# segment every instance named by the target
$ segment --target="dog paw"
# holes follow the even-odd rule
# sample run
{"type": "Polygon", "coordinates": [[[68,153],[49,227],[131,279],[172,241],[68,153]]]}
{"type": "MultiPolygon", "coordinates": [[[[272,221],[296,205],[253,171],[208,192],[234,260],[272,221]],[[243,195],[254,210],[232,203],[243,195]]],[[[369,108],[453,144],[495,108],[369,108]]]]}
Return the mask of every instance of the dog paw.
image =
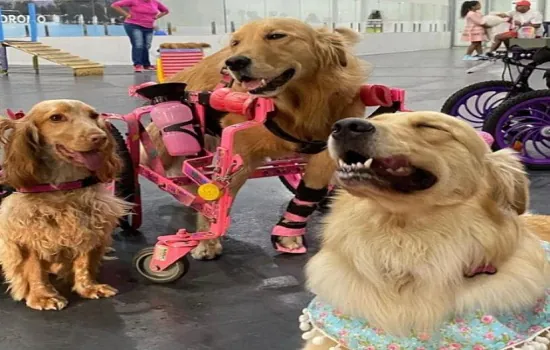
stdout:
{"type": "Polygon", "coordinates": [[[26,304],[29,307],[36,310],[61,310],[67,306],[69,301],[60,295],[56,295],[50,296],[52,295],[44,296],[40,295],[38,296],[34,296],[30,295],[27,299],[26,304]]]}
{"type": "Polygon", "coordinates": [[[213,239],[211,240],[205,240],[201,241],[197,247],[191,251],[191,255],[194,259],[199,260],[211,260],[221,255],[223,249],[221,243],[219,239],[213,239]]]}
{"type": "Polygon", "coordinates": [[[295,250],[303,247],[303,240],[302,236],[290,237],[286,237],[280,236],[282,237],[278,237],[278,243],[285,248],[293,250],[295,250]]]}
{"type": "Polygon", "coordinates": [[[89,299],[93,299],[106,298],[115,296],[118,292],[118,290],[106,284],[96,284],[86,287],[77,289],[77,292],[81,297],[89,299]]]}

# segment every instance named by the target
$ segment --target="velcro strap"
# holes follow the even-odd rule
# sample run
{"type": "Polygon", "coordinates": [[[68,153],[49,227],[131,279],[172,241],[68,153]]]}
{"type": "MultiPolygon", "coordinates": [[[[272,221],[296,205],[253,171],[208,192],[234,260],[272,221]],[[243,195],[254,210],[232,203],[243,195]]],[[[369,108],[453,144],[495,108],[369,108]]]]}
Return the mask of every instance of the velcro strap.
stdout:
{"type": "Polygon", "coordinates": [[[319,202],[325,198],[328,192],[328,188],[327,187],[320,189],[313,189],[306,187],[304,181],[301,181],[297,189],[296,194],[296,199],[301,200],[299,201],[319,202]]]}
{"type": "Polygon", "coordinates": [[[289,204],[287,208],[287,212],[301,217],[306,218],[313,214],[314,213],[316,209],[316,205],[307,206],[298,204],[293,200],[289,203],[289,204]]]}
{"type": "Polygon", "coordinates": [[[286,227],[284,228],[291,229],[301,229],[306,228],[307,224],[307,222],[285,222],[285,220],[283,217],[277,224],[277,226],[286,227]]]}

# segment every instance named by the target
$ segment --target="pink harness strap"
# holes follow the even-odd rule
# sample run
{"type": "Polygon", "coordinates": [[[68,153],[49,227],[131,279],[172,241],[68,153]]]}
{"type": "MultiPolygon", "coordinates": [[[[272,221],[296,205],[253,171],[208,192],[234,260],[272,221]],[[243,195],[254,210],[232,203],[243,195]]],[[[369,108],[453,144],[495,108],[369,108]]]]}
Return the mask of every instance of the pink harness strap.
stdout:
{"type": "Polygon", "coordinates": [[[42,193],[47,192],[66,191],[84,188],[97,184],[100,182],[98,178],[94,176],[92,176],[79,180],[62,183],[57,185],[49,184],[42,184],[34,186],[21,188],[16,189],[16,192],[23,193],[42,193]]]}

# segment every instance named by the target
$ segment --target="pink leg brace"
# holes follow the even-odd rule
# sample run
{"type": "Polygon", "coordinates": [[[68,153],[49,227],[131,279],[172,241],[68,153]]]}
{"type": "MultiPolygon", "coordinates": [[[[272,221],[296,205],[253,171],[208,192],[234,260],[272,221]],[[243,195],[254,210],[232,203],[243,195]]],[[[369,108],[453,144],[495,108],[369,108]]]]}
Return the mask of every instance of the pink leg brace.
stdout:
{"type": "Polygon", "coordinates": [[[279,242],[279,237],[290,237],[305,236],[307,222],[309,218],[317,208],[317,204],[327,195],[328,188],[318,189],[311,189],[305,186],[302,180],[297,189],[295,197],[291,201],[282,217],[273,230],[271,238],[274,248],[279,252],[295,254],[302,254],[307,252],[307,247],[305,237],[303,237],[303,247],[296,249],[291,249],[283,247],[279,242]]]}

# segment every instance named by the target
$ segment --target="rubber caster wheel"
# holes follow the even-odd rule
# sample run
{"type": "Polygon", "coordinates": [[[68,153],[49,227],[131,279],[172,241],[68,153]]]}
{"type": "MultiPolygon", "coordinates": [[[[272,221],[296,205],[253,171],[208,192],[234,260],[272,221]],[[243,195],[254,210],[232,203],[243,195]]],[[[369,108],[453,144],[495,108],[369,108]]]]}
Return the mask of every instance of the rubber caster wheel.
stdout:
{"type": "Polygon", "coordinates": [[[134,266],[140,275],[152,282],[157,283],[170,283],[175,281],[187,274],[190,265],[187,257],[185,256],[163,271],[153,271],[150,267],[150,263],[154,253],[154,247],[146,247],[138,252],[133,259],[134,266]]]}

